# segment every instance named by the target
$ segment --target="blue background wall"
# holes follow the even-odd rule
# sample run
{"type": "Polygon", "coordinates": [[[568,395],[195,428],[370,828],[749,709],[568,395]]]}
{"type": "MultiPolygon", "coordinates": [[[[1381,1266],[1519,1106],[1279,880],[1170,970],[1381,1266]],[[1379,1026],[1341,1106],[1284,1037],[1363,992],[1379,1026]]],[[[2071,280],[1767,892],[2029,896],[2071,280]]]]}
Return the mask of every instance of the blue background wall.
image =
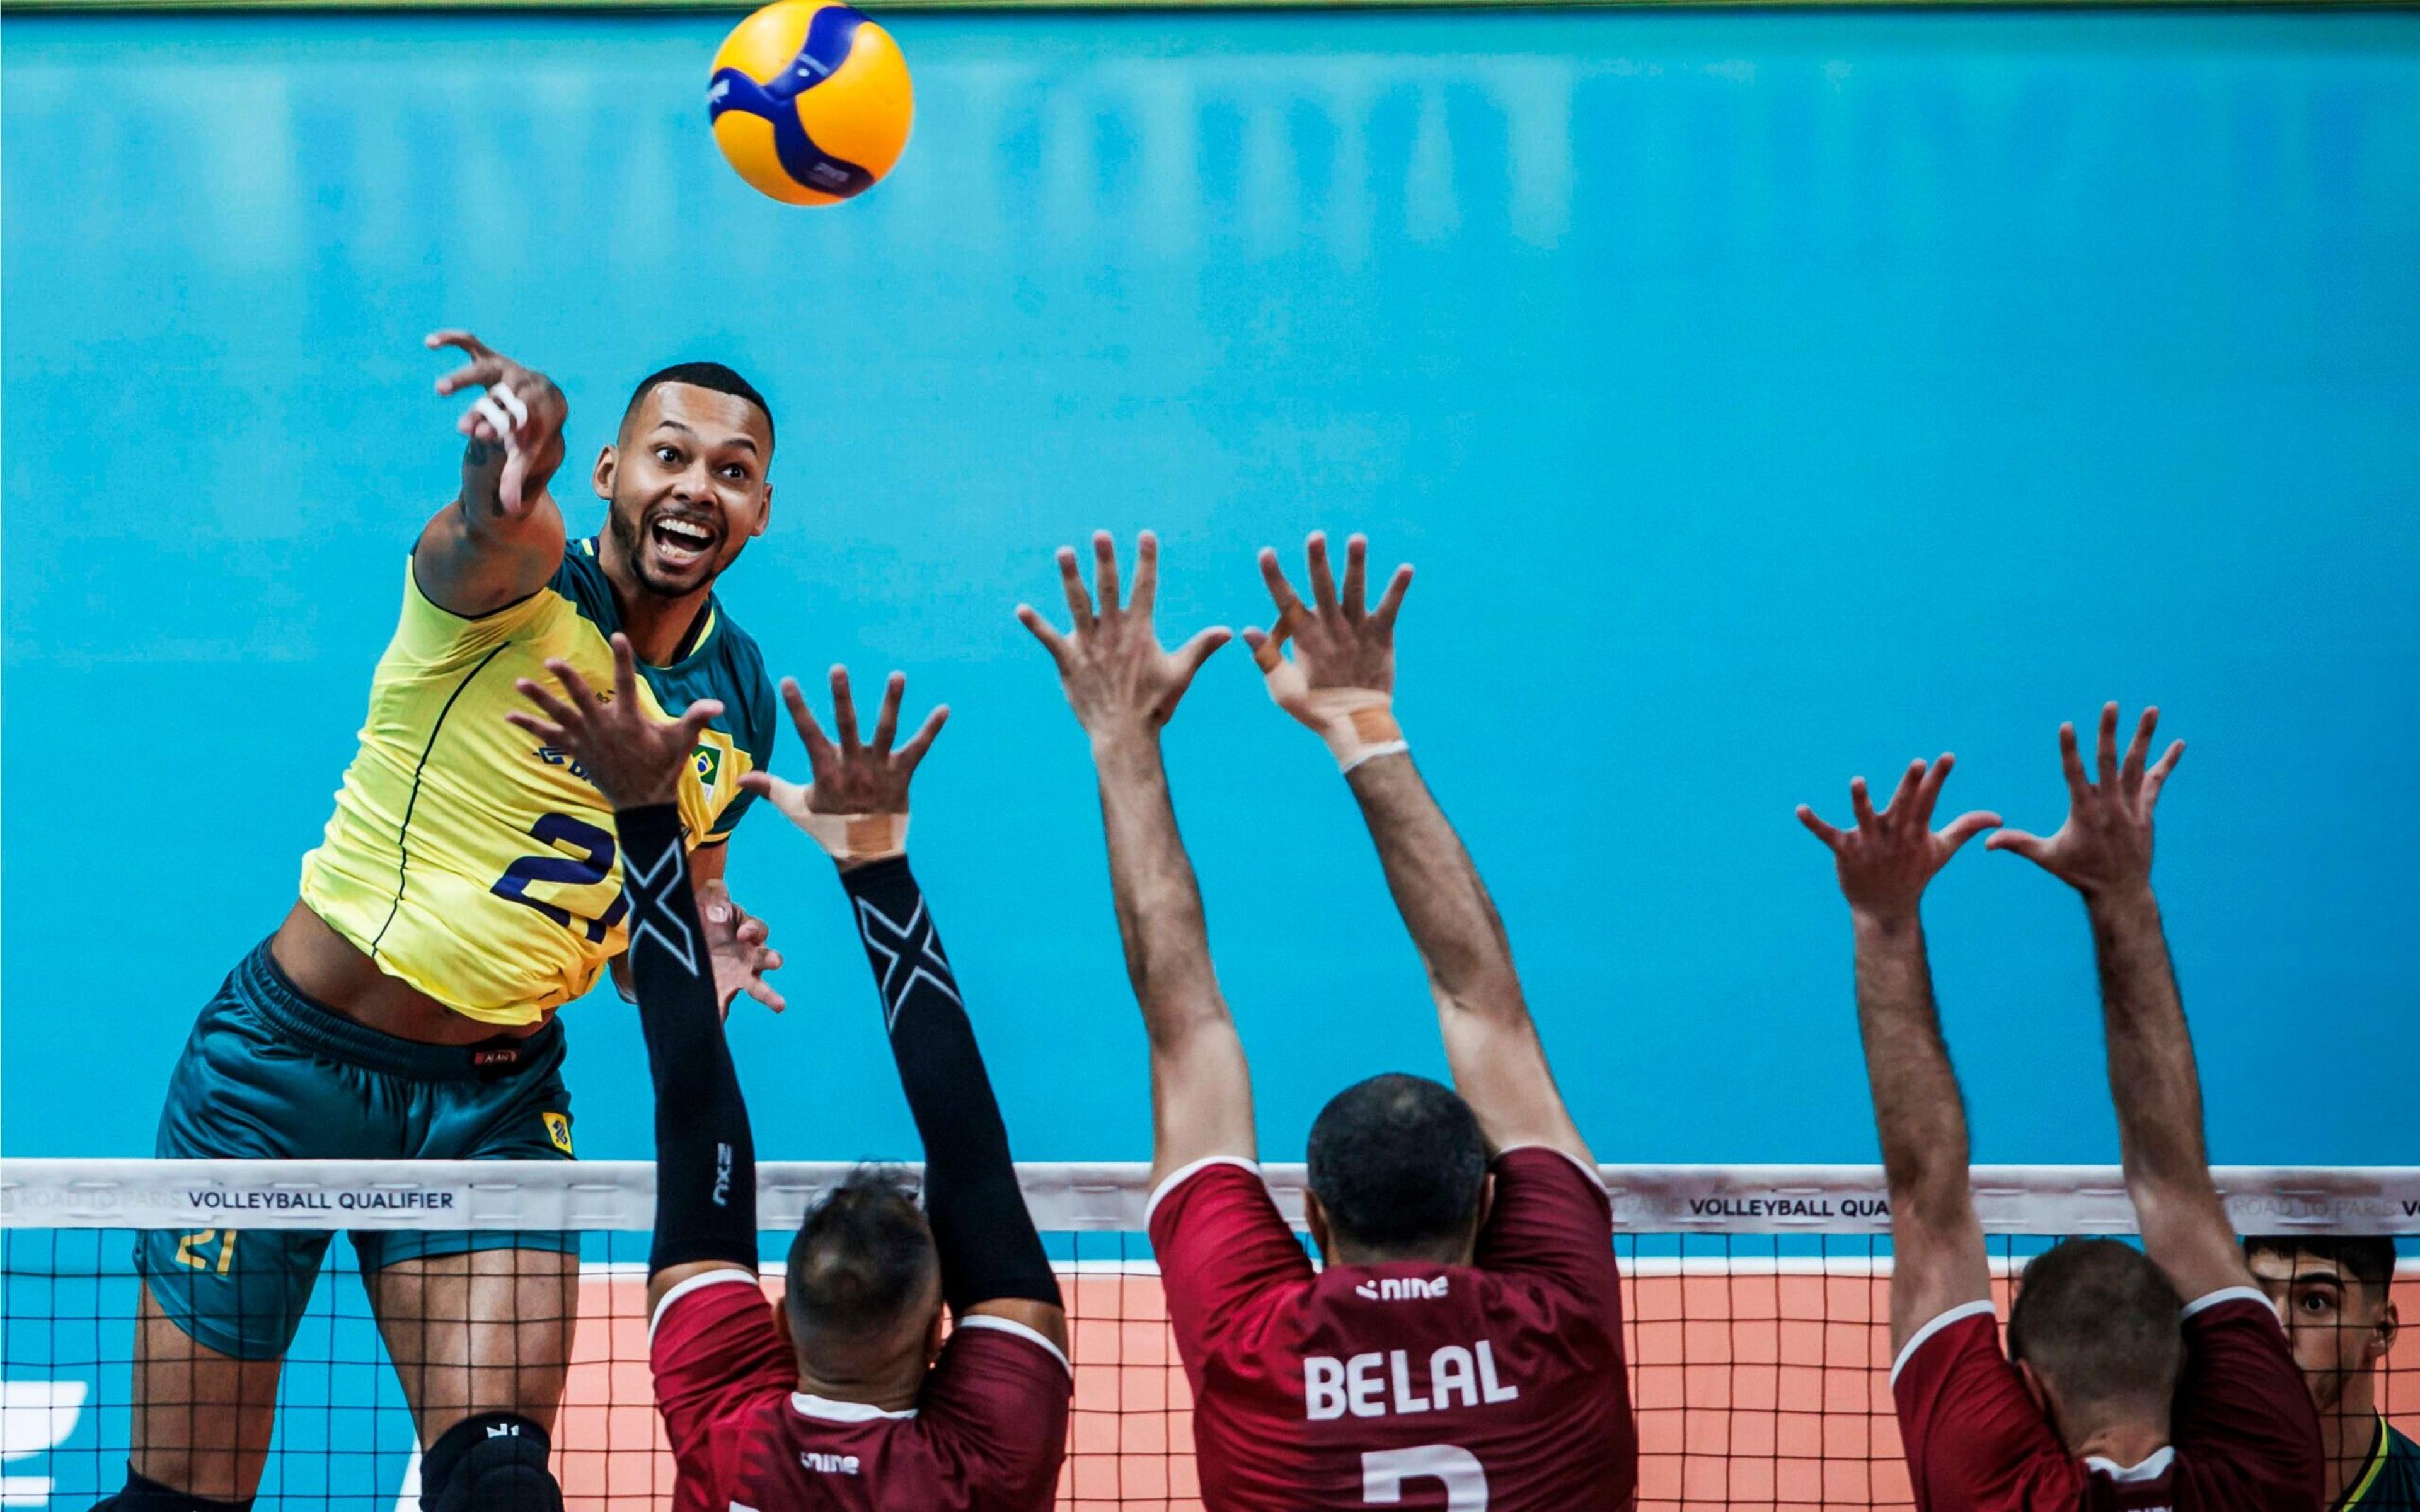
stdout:
{"type": "MultiPolygon", "coordinates": [[[[1942,748],[1963,758],[1950,795],[2042,828],[2061,811],[2052,731],[2109,697],[2162,700],[2195,748],[2170,793],[2162,872],[2226,1161],[2411,1162],[2420,708],[2412,594],[2420,540],[2420,16],[1490,15],[899,18],[921,93],[916,136],[894,180],[849,208],[799,212],[753,197],[714,158],[699,98],[721,20],[9,20],[5,64],[5,900],[0,1139],[12,1154],[147,1154],[159,1091],[194,1013],[230,963],[281,917],[350,749],[408,541],[452,488],[457,443],[420,333],[461,322],[558,376],[573,399],[572,520],[597,517],[577,481],[638,374],[673,358],[721,356],[758,378],[783,418],[775,523],[725,584],[779,671],[896,665],[958,714],[920,787],[918,847],[1025,1157],[1140,1157],[1148,1140],[1140,1038],[1121,970],[1081,740],[1010,607],[1053,597],[1047,550],[1097,526],[1164,533],[1171,631],[1262,615],[1251,548],[1357,527],[1423,573],[1405,614],[1402,706],[1418,750],[1498,894],[1568,1094],[1607,1160],[1869,1159],[1842,906],[1789,808],[1942,748]]],[[[1290,1154],[1326,1092],[1376,1068],[1440,1069],[1419,970],[1333,770],[1231,652],[1214,664],[1169,739],[1224,979],[1256,1061],[1268,1147],[1290,1154]]],[[[2113,1159],[2080,910],[2046,877],[1978,850],[1936,889],[1934,959],[1984,1160],[2113,1159]]],[[[912,1154],[862,968],[821,859],[767,814],[742,830],[732,875],[791,956],[786,1019],[743,1011],[734,1033],[768,1155],[912,1154]]],[[[582,1152],[644,1154],[646,1092],[633,1018],[611,996],[569,1011],[582,1152]]]]}

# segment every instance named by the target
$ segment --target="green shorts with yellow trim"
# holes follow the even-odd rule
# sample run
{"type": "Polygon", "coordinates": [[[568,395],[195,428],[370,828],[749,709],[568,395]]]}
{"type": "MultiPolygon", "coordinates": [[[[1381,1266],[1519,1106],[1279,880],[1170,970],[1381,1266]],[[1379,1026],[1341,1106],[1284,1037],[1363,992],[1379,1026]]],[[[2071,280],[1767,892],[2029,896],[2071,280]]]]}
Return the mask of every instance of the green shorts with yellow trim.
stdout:
{"type": "MultiPolygon", "coordinates": [[[[558,1022],[525,1039],[473,1047],[427,1045],[381,1034],[347,1020],[301,994],[262,944],[239,964],[203,1011],[172,1075],[154,1149],[164,1158],[530,1160],[572,1158],[568,1098],[560,1073],[566,1042],[558,1022]]],[[[160,1308],[198,1343],[226,1355],[254,1360],[282,1358],[296,1332],[331,1238],[329,1231],[229,1230],[148,1231],[137,1237],[136,1263],[160,1308]]],[[[579,1237],[571,1232],[380,1230],[349,1234],[365,1274],[399,1261],[501,1247],[576,1254],[579,1237]]]]}

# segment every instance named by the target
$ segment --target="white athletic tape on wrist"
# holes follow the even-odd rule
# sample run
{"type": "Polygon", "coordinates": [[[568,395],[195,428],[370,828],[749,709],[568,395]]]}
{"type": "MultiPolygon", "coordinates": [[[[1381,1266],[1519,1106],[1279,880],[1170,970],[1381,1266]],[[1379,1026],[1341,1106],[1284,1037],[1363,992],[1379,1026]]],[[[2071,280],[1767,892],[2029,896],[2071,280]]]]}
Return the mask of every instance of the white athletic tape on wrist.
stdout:
{"type": "Polygon", "coordinates": [[[1376,757],[1406,752],[1409,748],[1392,713],[1390,695],[1366,688],[1309,689],[1301,669],[1282,655],[1282,643],[1290,635],[1298,614],[1290,609],[1254,654],[1273,701],[1290,713],[1304,710],[1345,773],[1376,757]]]}
{"type": "Polygon", "coordinates": [[[866,861],[894,856],[905,854],[909,816],[906,813],[847,814],[822,812],[802,809],[790,816],[836,861],[866,861]]]}

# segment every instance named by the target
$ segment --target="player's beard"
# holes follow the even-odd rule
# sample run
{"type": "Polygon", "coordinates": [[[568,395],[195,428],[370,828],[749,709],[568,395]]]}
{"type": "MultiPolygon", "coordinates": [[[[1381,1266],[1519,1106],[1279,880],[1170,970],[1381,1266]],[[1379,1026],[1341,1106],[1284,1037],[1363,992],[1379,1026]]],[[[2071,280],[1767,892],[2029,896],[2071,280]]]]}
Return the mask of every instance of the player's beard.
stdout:
{"type": "Polygon", "coordinates": [[[647,594],[663,598],[676,598],[709,587],[737,558],[738,551],[733,548],[724,556],[724,543],[717,541],[717,555],[706,558],[690,577],[675,577],[657,570],[644,524],[646,506],[615,499],[608,512],[608,529],[624,561],[628,563],[637,585],[647,594]]]}

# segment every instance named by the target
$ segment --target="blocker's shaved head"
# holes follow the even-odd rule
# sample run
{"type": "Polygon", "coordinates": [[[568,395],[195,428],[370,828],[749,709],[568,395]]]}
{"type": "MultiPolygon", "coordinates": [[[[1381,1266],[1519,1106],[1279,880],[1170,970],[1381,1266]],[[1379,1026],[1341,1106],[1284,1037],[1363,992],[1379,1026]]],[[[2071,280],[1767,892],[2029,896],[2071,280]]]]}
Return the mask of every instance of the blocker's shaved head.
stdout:
{"type": "Polygon", "coordinates": [[[1419,1076],[1386,1072],[1339,1092],[1320,1113],[1310,1134],[1309,1183],[1337,1237],[1354,1247],[1379,1254],[1419,1255],[1466,1238],[1478,1217],[1488,1162],[1484,1141],[1469,1105],[1450,1088],[1419,1076]]]}

